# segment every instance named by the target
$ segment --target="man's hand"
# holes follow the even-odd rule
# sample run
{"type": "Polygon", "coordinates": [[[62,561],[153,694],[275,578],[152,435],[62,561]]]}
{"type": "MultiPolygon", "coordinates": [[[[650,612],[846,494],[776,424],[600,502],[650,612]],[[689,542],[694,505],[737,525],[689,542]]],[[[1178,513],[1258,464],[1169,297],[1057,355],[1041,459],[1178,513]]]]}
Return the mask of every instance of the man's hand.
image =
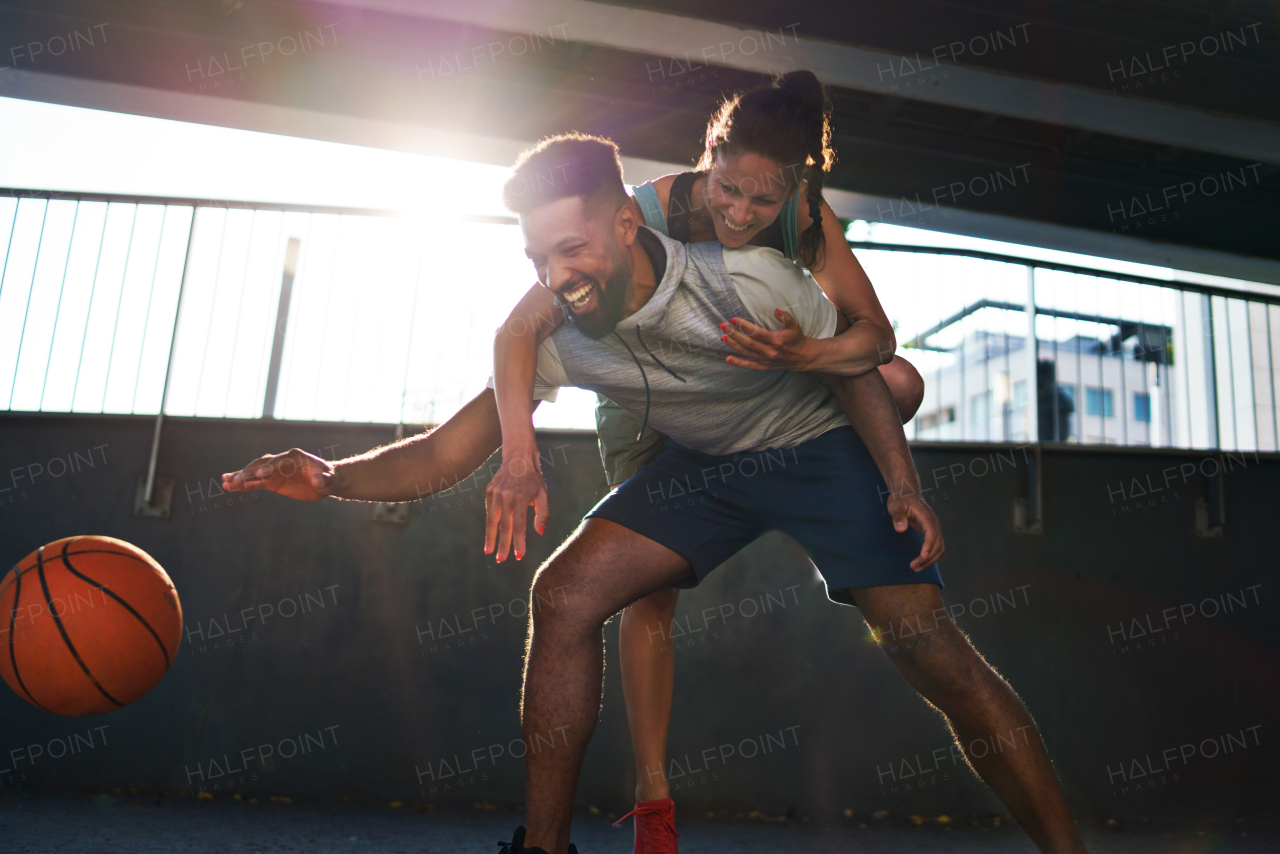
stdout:
{"type": "Polygon", "coordinates": [[[282,454],[261,456],[239,471],[222,474],[223,489],[229,492],[253,491],[266,489],[296,500],[314,502],[332,494],[337,487],[337,473],[333,465],[327,461],[295,448],[282,454]]]}
{"type": "Polygon", "coordinates": [[[530,453],[513,453],[508,461],[505,447],[502,467],[486,488],[486,521],[484,554],[492,554],[497,546],[496,562],[504,561],[514,541],[514,557],[519,561],[526,552],[527,508],[532,504],[535,509],[534,527],[539,535],[543,534],[550,514],[547,492],[540,468],[540,457],[535,446],[530,453]]]}
{"type": "Polygon", "coordinates": [[[919,494],[918,489],[915,493],[906,495],[895,494],[890,496],[887,505],[895,530],[900,533],[905,532],[910,525],[923,535],[924,540],[920,554],[910,565],[913,570],[918,572],[930,566],[940,558],[946,549],[939,520],[936,515],[919,494]]]}
{"type": "Polygon", "coordinates": [[[727,323],[721,323],[722,340],[745,357],[726,357],[729,364],[757,370],[779,370],[808,371],[813,367],[817,346],[814,340],[805,336],[798,323],[788,312],[778,309],[776,314],[783,324],[783,329],[776,331],[768,330],[742,318],[734,317],[727,323]]]}

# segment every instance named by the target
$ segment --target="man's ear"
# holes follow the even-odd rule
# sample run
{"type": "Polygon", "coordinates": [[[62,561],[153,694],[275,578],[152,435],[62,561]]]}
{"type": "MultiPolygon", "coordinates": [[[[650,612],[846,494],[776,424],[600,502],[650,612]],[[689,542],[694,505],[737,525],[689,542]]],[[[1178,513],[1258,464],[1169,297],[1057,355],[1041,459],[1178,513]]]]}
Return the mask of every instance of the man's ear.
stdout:
{"type": "Polygon", "coordinates": [[[643,224],[629,198],[625,203],[620,206],[615,214],[614,227],[617,240],[623,247],[629,247],[635,242],[639,226],[643,224]]]}

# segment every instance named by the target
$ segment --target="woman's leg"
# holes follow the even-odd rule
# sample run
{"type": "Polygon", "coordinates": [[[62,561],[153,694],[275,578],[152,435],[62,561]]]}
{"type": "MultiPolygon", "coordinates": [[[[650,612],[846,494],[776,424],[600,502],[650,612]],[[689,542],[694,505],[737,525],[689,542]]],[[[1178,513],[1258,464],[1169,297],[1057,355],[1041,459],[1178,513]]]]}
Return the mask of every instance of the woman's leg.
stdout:
{"type": "Polygon", "coordinates": [[[678,590],[666,587],[638,601],[623,611],[619,635],[619,649],[623,689],[636,764],[636,801],[662,800],[670,796],[665,771],[667,740],[674,681],[674,649],[671,638],[671,629],[678,598],[678,590]]]}
{"type": "Polygon", "coordinates": [[[924,380],[912,364],[900,356],[895,356],[890,363],[880,366],[879,370],[889,388],[904,424],[913,418],[923,401],[924,391],[924,380]]]}

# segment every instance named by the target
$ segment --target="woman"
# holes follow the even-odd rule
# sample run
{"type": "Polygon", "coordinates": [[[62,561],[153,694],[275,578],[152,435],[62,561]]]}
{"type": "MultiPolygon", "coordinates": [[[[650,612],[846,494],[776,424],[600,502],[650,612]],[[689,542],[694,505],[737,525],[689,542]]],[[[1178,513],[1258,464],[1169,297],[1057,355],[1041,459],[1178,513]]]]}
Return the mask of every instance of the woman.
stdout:
{"type": "MultiPolygon", "coordinates": [[[[718,240],[728,249],[749,245],[772,246],[806,268],[849,324],[849,329],[830,339],[808,339],[784,310],[777,311],[784,328],[771,332],[739,317],[722,326],[725,341],[741,355],[728,360],[746,369],[789,369],[853,378],[878,368],[904,421],[913,416],[923,396],[923,380],[910,364],[894,355],[895,337],[871,284],[845,240],[839,221],[822,196],[823,182],[835,157],[830,145],[830,101],[813,72],[799,71],[784,75],[772,84],[728,100],[708,123],[704,154],[697,171],[667,176],[637,187],[633,201],[649,227],[683,242],[718,240]]],[[[664,768],[674,672],[674,652],[670,642],[654,645],[655,636],[667,641],[679,593],[674,588],[652,594],[623,612],[619,638],[623,685],[636,760],[636,850],[674,850],[673,810],[664,768]]],[[[502,424],[504,460],[537,457],[530,416],[537,343],[563,319],[550,289],[535,285],[516,308],[495,342],[495,381],[502,424]],[[511,331],[538,328],[538,336],[511,331]]],[[[610,487],[618,485],[659,454],[664,437],[651,430],[641,434],[641,422],[603,397],[596,408],[601,450],[610,487]]],[[[505,528],[497,559],[504,559],[510,537],[505,528]]],[[[923,555],[911,565],[929,566],[937,554],[923,555]]],[[[836,389],[843,409],[854,420],[848,400],[836,389]]],[[[516,557],[521,557],[524,536],[517,534],[516,557]]]]}

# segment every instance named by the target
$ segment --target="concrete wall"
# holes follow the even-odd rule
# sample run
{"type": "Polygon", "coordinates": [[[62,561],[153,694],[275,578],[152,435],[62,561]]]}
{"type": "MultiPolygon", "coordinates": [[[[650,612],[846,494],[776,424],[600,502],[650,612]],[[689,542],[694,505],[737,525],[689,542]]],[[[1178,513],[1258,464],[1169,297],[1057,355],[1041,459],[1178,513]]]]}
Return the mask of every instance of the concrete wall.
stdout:
{"type": "MultiPolygon", "coordinates": [[[[605,490],[592,437],[550,433],[541,436],[555,517],[523,562],[496,565],[481,554],[483,478],[462,493],[414,503],[406,526],[372,521],[370,505],[332,501],[307,506],[267,494],[219,496],[210,481],[265,451],[297,446],[340,458],[391,440],[386,426],[176,420],[168,424],[158,470],[176,481],[173,518],[160,522],[131,515],[137,478],[145,469],[153,422],[145,418],[8,414],[0,419],[0,550],[11,565],[42,543],[73,534],[102,533],[137,543],[166,566],[183,600],[187,637],[171,671],[149,695],[125,709],[85,720],[50,716],[0,688],[0,785],[127,785],[233,793],[520,802],[523,788],[517,709],[528,584],[533,572],[605,490]],[[78,452],[97,462],[53,478],[48,462],[78,452]],[[78,732],[77,753],[59,746],[78,732]],[[242,627],[242,613],[267,615],[242,627]]],[[[1197,539],[1192,520],[1204,478],[1178,465],[1208,466],[1205,454],[1044,451],[1045,534],[1015,535],[1010,505],[1025,490],[1026,454],[982,446],[916,447],[916,460],[947,532],[944,596],[979,649],[1016,687],[1037,719],[1075,810],[1086,816],[1256,814],[1278,796],[1275,709],[1280,698],[1276,458],[1236,458],[1226,476],[1226,536],[1197,539]]],[[[874,646],[856,610],[832,605],[796,544],[771,534],[741,553],[680,601],[676,693],[671,739],[674,796],[686,807],[754,808],[837,820],[840,812],[996,811],[1000,805],[949,752],[946,728],[874,646]]],[[[601,721],[586,761],[578,800],[607,810],[628,807],[634,779],[617,669],[615,623],[607,627],[608,669],[601,721]]]]}

